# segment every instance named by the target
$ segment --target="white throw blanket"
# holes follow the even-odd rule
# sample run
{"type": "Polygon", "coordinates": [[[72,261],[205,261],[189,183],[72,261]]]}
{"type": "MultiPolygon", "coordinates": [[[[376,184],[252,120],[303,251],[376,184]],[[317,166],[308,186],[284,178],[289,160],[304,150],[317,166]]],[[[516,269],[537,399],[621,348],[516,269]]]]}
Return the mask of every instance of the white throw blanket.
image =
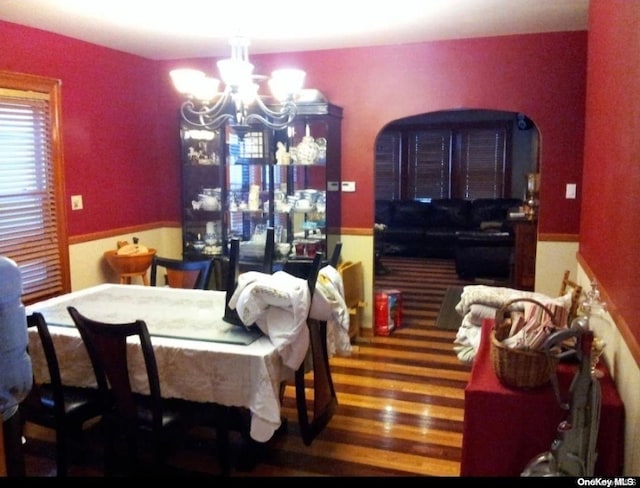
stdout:
{"type": "Polygon", "coordinates": [[[309,335],[306,321],[310,304],[310,295],[307,282],[282,271],[269,274],[251,271],[238,275],[238,285],[229,302],[229,307],[237,310],[241,321],[246,325],[256,324],[263,333],[267,335],[275,346],[283,360],[284,364],[294,370],[298,368],[306,356],[309,345],[309,335]]]}
{"type": "Polygon", "coordinates": [[[267,274],[253,271],[240,274],[238,278],[238,285],[229,302],[229,307],[237,310],[241,321],[246,325],[256,324],[264,334],[268,336],[277,349],[285,365],[295,370],[302,364],[309,346],[309,334],[306,320],[308,316],[318,320],[327,321],[327,336],[329,355],[351,353],[351,346],[349,338],[349,314],[345,303],[342,279],[338,271],[331,266],[325,266],[319,272],[313,300],[310,297],[307,281],[293,276],[283,271],[267,274]]]}
{"type": "MultiPolygon", "coordinates": [[[[454,342],[454,348],[460,361],[466,363],[472,362],[479,347],[482,321],[486,318],[494,319],[498,310],[507,302],[515,299],[524,298],[534,299],[544,304],[554,304],[561,305],[568,311],[571,305],[571,291],[562,297],[552,298],[544,294],[503,287],[499,287],[484,285],[469,285],[464,287],[460,300],[455,309],[463,317],[454,342]]],[[[524,310],[524,302],[517,302],[510,308],[514,310],[524,310]]]]}

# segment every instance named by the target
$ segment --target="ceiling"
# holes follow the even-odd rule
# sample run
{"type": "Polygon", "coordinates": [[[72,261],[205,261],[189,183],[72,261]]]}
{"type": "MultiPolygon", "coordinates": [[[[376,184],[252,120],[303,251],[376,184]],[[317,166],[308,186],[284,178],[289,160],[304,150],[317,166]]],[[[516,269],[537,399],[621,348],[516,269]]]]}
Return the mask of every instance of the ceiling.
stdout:
{"type": "Polygon", "coordinates": [[[198,57],[224,56],[229,53],[228,38],[239,35],[251,39],[250,53],[267,53],[400,44],[438,40],[546,32],[587,30],[588,0],[394,0],[383,2],[366,2],[358,0],[323,0],[315,2],[300,0],[241,0],[236,2],[208,0],[181,0],[177,2],[142,0],[0,0],[0,19],[52,32],[156,60],[198,57]]]}

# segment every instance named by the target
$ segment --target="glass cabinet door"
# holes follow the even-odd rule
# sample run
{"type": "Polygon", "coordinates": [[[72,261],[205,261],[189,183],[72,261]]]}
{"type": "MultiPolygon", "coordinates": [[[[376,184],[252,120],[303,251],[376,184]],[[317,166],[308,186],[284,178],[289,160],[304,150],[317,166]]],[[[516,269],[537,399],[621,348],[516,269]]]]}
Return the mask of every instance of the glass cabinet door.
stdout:
{"type": "Polygon", "coordinates": [[[183,240],[183,254],[185,258],[199,259],[204,255],[219,255],[223,253],[223,239],[222,212],[224,176],[224,160],[225,148],[221,130],[209,130],[191,127],[186,122],[181,125],[181,137],[183,240]]]}

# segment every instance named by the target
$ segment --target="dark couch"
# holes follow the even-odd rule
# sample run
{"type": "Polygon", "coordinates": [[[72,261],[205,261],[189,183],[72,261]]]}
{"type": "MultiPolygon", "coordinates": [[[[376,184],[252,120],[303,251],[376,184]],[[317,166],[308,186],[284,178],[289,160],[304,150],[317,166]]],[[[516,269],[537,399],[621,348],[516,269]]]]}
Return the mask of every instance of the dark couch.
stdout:
{"type": "Polygon", "coordinates": [[[384,224],[384,230],[378,232],[376,245],[379,252],[384,255],[399,255],[411,257],[456,258],[456,270],[461,277],[508,277],[510,273],[510,263],[514,242],[514,237],[508,218],[509,210],[522,204],[520,199],[477,199],[472,201],[460,199],[435,199],[428,203],[410,200],[376,200],[375,213],[375,224],[384,224]]]}

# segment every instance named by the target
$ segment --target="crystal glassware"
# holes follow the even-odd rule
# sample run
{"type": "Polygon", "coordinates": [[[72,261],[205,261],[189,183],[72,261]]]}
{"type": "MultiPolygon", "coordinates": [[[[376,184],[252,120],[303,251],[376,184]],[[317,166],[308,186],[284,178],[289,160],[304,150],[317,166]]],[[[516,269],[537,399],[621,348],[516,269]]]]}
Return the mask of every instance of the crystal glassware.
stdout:
{"type": "Polygon", "coordinates": [[[597,365],[606,345],[606,342],[600,338],[594,335],[594,336],[591,348],[591,357],[590,355],[591,363],[591,373],[593,377],[597,378],[601,378],[605,375],[602,371],[597,369],[597,365]]]}

